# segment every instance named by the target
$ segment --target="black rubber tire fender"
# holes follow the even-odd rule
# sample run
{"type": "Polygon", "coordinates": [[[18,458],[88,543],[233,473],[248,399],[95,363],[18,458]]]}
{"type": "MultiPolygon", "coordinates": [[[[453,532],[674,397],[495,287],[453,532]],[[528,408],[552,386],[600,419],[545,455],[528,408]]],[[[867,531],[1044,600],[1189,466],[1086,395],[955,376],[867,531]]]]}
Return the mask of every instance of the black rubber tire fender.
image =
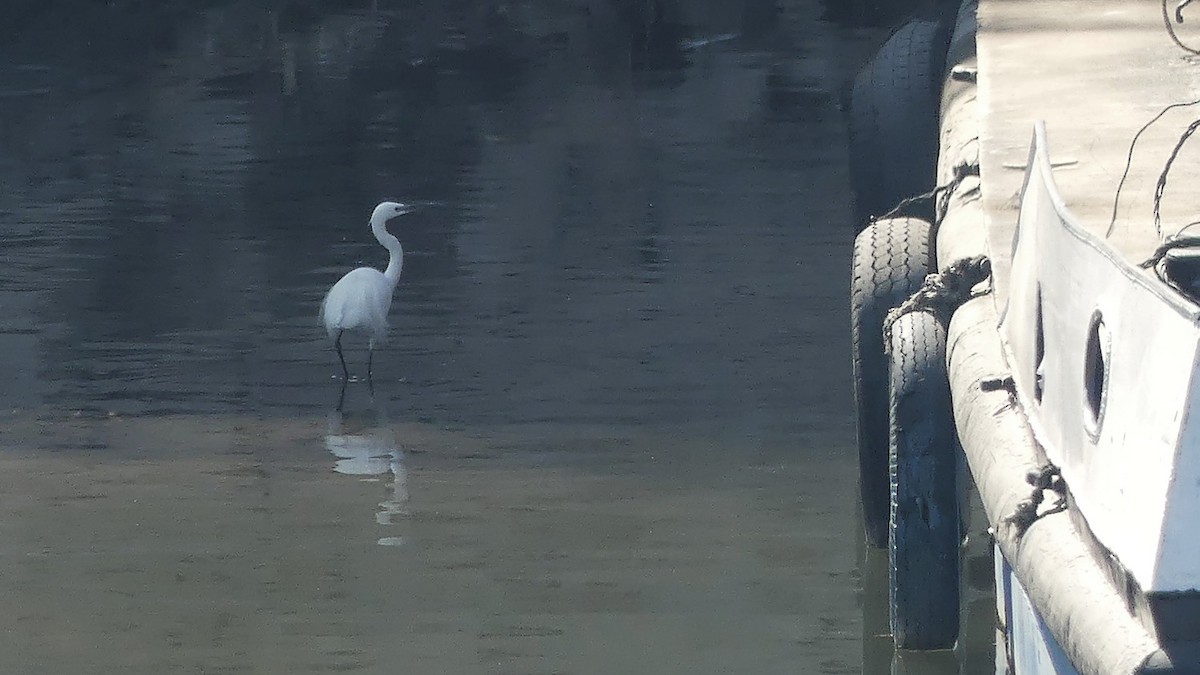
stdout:
{"type": "MultiPolygon", "coordinates": [[[[893,33],[855,78],[851,89],[848,120],[850,176],[855,199],[856,227],[862,228],[872,216],[882,216],[903,199],[929,191],[935,186],[939,143],[940,96],[950,32],[945,20],[917,18],[906,23],[893,33]]],[[[897,213],[933,220],[933,210],[928,200],[897,213]]]]}
{"type": "Polygon", "coordinates": [[[931,226],[927,222],[911,218],[879,220],[862,231],[855,240],[852,258],[851,303],[852,368],[857,420],[856,424],[863,525],[868,545],[881,549],[887,546],[889,510],[889,462],[888,366],[883,340],[883,321],[888,311],[900,304],[920,288],[926,276],[934,269],[931,226]]]}
{"type": "Polygon", "coordinates": [[[914,311],[902,315],[891,327],[889,376],[891,506],[889,540],[889,609],[893,641],[898,649],[917,650],[952,649],[959,634],[961,547],[958,447],[946,367],[946,334],[941,322],[930,312],[914,311]]]}

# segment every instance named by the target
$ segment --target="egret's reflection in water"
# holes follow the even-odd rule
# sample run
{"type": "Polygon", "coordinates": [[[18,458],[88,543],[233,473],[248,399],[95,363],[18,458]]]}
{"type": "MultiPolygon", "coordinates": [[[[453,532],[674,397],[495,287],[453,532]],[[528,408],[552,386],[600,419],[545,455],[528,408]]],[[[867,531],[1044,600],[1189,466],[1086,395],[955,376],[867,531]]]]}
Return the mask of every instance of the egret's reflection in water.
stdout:
{"type": "MultiPolygon", "coordinates": [[[[381,398],[371,394],[367,403],[347,411],[345,407],[346,387],[344,382],[340,389],[337,406],[329,414],[324,442],[326,449],[336,457],[334,471],[344,475],[364,477],[364,480],[390,481],[390,489],[375,515],[375,520],[380,526],[389,527],[396,525],[407,513],[408,491],[404,452],[399,446],[394,429],[389,426],[381,398]]],[[[404,543],[401,536],[394,534],[378,538],[379,545],[394,546],[404,543]]]]}

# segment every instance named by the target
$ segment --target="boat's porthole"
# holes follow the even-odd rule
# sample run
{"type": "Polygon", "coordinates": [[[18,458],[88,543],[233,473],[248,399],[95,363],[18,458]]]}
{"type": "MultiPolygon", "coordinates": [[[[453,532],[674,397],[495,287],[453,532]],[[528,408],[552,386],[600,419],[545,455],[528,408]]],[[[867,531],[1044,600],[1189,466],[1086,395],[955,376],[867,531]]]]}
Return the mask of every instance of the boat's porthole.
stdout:
{"type": "Polygon", "coordinates": [[[1034,377],[1034,395],[1036,403],[1041,404],[1045,385],[1044,379],[1045,339],[1043,313],[1043,301],[1040,284],[1036,290],[1035,313],[1035,343],[1034,362],[1035,366],[1034,377]]]}
{"type": "Polygon", "coordinates": [[[1105,407],[1110,366],[1110,338],[1101,314],[1097,311],[1093,314],[1089,329],[1085,351],[1084,378],[1086,411],[1085,424],[1090,435],[1094,437],[1098,434],[1105,407]]]}

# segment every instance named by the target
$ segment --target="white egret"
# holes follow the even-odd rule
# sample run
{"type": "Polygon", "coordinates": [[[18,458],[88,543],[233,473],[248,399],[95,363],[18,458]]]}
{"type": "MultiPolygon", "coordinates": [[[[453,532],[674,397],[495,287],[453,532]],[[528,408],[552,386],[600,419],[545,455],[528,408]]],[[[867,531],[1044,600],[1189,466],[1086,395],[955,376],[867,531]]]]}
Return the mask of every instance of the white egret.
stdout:
{"type": "Polygon", "coordinates": [[[320,318],[337,351],[345,379],[350,379],[341,345],[341,338],[345,331],[365,332],[368,337],[368,354],[367,376],[371,380],[371,364],[375,345],[386,340],[388,328],[387,317],[391,305],[393,293],[400,276],[403,264],[403,249],[398,239],[387,231],[385,226],[388,220],[412,211],[412,206],[394,202],[382,202],[373,211],[370,222],[371,229],[375,237],[389,252],[389,263],[383,272],[370,267],[360,267],[345,274],[327,293],[321,305],[320,318]]]}

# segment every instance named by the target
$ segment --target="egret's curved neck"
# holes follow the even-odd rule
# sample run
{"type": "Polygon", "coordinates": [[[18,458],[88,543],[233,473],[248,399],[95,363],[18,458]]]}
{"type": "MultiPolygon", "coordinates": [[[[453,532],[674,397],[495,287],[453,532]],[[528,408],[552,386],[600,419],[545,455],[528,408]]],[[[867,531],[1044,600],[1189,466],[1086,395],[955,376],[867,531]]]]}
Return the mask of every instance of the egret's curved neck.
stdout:
{"type": "Polygon", "coordinates": [[[403,266],[403,250],[399,240],[388,232],[385,227],[385,218],[372,218],[371,223],[371,228],[374,235],[381,245],[389,250],[389,262],[384,274],[387,279],[393,286],[398,282],[403,266]]]}

